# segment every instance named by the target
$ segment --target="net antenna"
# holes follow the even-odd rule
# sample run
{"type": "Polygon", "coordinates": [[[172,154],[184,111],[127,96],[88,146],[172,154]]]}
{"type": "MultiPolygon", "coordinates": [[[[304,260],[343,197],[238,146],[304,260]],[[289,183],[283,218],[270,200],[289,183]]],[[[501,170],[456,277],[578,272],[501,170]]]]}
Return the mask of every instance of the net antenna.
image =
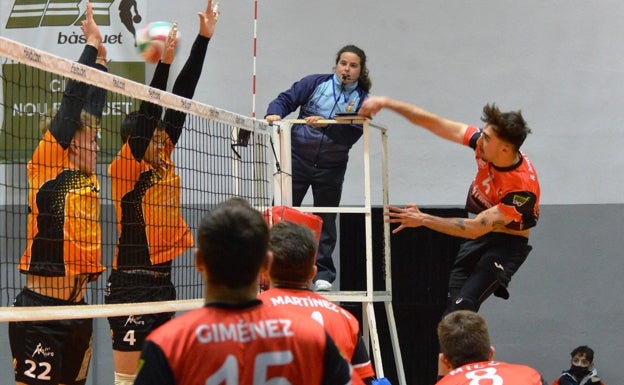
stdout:
{"type": "MultiPolygon", "coordinates": [[[[257,31],[258,9],[258,0],[254,0],[253,21],[253,43],[252,66],[252,110],[251,117],[256,118],[256,80],[257,44],[257,31]]],[[[232,150],[240,159],[240,154],[236,151],[236,147],[247,147],[252,133],[249,131],[241,128],[237,128],[234,137],[234,142],[232,145],[232,150]]]]}

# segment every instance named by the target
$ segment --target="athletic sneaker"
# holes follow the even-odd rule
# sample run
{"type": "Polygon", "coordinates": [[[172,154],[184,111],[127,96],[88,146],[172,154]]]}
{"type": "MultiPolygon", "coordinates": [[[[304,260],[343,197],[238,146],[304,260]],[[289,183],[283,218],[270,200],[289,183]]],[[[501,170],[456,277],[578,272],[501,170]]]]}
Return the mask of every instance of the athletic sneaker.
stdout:
{"type": "Polygon", "coordinates": [[[329,282],[325,280],[319,279],[314,284],[314,291],[320,292],[318,291],[326,292],[331,291],[333,287],[332,283],[329,282]]]}

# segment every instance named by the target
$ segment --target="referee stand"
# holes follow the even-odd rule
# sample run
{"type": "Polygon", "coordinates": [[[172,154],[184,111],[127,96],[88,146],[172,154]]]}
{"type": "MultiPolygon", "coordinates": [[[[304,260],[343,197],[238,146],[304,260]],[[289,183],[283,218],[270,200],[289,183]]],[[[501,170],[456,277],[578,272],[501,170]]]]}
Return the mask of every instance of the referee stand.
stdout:
{"type": "MultiPolygon", "coordinates": [[[[399,385],[405,385],[406,382],[392,302],[392,291],[390,245],[390,228],[388,223],[383,222],[383,251],[381,256],[384,290],[374,290],[373,267],[373,237],[371,197],[372,177],[370,157],[371,139],[371,128],[379,132],[381,141],[381,165],[377,175],[381,177],[381,190],[383,208],[389,204],[388,193],[387,131],[385,127],[373,123],[368,119],[356,116],[348,116],[333,120],[322,120],[318,123],[333,124],[361,124],[363,128],[363,139],[364,197],[363,205],[355,207],[297,207],[301,212],[358,214],[364,216],[364,224],[366,287],[364,291],[336,291],[320,293],[333,302],[360,303],[362,308],[362,328],[363,337],[374,363],[377,378],[385,378],[374,304],[379,302],[384,304],[399,385]]],[[[304,120],[282,120],[274,123],[272,136],[276,158],[274,180],[274,205],[292,206],[291,149],[291,128],[293,124],[305,124],[304,120]]]]}

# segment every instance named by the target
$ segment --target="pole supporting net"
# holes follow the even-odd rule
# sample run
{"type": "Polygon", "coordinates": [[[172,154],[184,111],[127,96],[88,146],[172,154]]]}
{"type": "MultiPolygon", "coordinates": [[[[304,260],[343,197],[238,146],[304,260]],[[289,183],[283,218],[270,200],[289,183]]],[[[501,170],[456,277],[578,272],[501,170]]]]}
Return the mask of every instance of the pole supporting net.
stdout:
{"type": "MultiPolygon", "coordinates": [[[[271,206],[273,161],[269,128],[264,122],[176,95],[109,73],[0,37],[0,260],[0,322],[118,316],[187,310],[201,306],[204,289],[201,276],[194,268],[194,239],[202,216],[215,205],[231,197],[241,197],[262,211],[271,206]],[[107,91],[99,123],[97,160],[92,175],[76,172],[72,168],[81,168],[68,153],[84,150],[80,144],[58,134],[59,125],[89,126],[83,115],[78,122],[63,121],[57,116],[68,99],[62,96],[78,83],[107,91]],[[167,301],[105,304],[107,281],[114,268],[153,277],[169,273],[176,291],[175,300],[167,301]],[[128,117],[137,116],[140,122],[157,121],[155,132],[164,132],[157,148],[162,159],[149,159],[146,150],[142,159],[131,145],[138,137],[125,138],[123,127],[128,117]],[[13,300],[25,286],[36,288],[38,292],[67,300],[68,306],[32,307],[12,307],[13,300]],[[177,142],[166,128],[168,112],[185,114],[177,142]],[[145,101],[162,111],[162,116],[148,115],[140,108],[145,101]],[[84,298],[88,305],[71,305],[72,299],[82,295],[75,292],[83,287],[84,298]],[[90,189],[75,188],[81,179],[90,178],[90,189]]],[[[129,287],[140,287],[141,282],[128,282],[129,287]]],[[[179,75],[172,70],[170,80],[179,75]]],[[[71,103],[80,102],[79,95],[71,103]]]]}

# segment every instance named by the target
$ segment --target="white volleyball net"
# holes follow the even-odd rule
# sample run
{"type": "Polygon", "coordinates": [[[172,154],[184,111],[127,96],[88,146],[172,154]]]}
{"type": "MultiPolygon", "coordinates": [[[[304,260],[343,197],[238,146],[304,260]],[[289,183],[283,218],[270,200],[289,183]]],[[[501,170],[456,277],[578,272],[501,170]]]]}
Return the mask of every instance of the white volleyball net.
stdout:
{"type": "MultiPolygon", "coordinates": [[[[264,122],[148,87],[140,83],[86,66],[0,37],[0,126],[0,321],[119,316],[125,315],[187,310],[201,305],[203,286],[201,277],[194,269],[194,247],[187,247],[171,264],[172,276],[177,292],[177,301],[112,305],[104,304],[106,281],[112,269],[119,238],[118,219],[109,166],[118,155],[122,146],[120,131],[122,123],[128,114],[139,109],[142,101],[149,101],[163,108],[187,113],[181,135],[170,158],[179,179],[179,196],[174,193],[163,206],[178,205],[181,216],[194,237],[201,218],[214,205],[230,197],[240,196],[262,211],[271,206],[273,190],[272,182],[273,162],[269,128],[264,122]],[[87,284],[86,306],[60,306],[41,308],[11,308],[13,300],[26,284],[26,274],[22,271],[29,265],[19,265],[23,254],[38,234],[28,230],[28,217],[33,210],[32,203],[45,205],[45,202],[29,201],[29,186],[28,161],[34,162],[33,154],[43,137],[41,123],[52,118],[61,105],[64,90],[71,79],[108,90],[101,125],[96,171],[99,188],[99,222],[102,237],[92,238],[101,248],[101,264],[106,268],[98,279],[87,284]],[[239,133],[246,134],[243,141],[239,133]]],[[[153,234],[149,241],[151,247],[157,247],[169,239],[153,239],[153,234]]],[[[47,226],[40,211],[39,231],[47,226]]],[[[151,225],[169,226],[164,220],[151,225]]],[[[171,80],[178,75],[172,69],[171,80]]]]}

